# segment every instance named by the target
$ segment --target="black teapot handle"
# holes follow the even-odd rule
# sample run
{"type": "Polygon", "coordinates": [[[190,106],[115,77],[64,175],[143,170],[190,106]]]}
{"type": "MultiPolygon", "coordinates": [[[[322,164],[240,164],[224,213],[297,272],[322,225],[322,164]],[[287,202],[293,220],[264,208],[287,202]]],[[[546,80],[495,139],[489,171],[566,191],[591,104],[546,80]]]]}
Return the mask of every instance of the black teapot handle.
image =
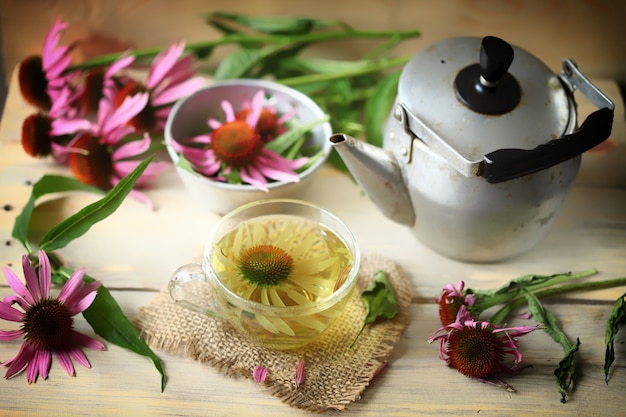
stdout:
{"type": "Polygon", "coordinates": [[[521,177],[553,166],[577,156],[599,144],[609,137],[612,127],[614,112],[608,108],[603,108],[591,113],[576,132],[538,146],[532,150],[514,149],[500,149],[485,155],[480,175],[491,183],[498,183],[521,177]]]}
{"type": "Polygon", "coordinates": [[[489,183],[498,183],[521,177],[556,165],[577,156],[601,143],[609,137],[611,133],[614,115],[614,104],[585,77],[580,72],[572,60],[564,60],[563,70],[560,75],[562,80],[571,87],[572,92],[577,88],[591,101],[600,108],[588,116],[579,129],[572,133],[548,142],[530,150],[518,149],[500,149],[485,155],[479,169],[479,175],[485,178],[489,183]]]}

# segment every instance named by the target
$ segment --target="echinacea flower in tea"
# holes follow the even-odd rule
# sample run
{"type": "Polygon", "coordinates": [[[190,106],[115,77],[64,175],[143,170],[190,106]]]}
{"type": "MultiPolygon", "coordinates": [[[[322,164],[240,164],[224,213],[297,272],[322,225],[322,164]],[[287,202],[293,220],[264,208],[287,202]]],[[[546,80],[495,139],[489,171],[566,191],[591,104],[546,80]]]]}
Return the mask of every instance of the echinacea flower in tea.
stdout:
{"type": "Polygon", "coordinates": [[[305,333],[315,336],[323,331],[339,309],[315,307],[318,302],[331,296],[336,290],[337,282],[342,280],[354,261],[352,253],[341,239],[331,230],[315,221],[292,215],[268,215],[244,221],[218,241],[212,253],[212,265],[220,280],[229,290],[243,298],[264,306],[283,307],[311,307],[311,313],[286,317],[267,315],[257,312],[252,316],[242,311],[237,313],[242,323],[249,319],[269,334],[293,336],[305,333]]]}
{"type": "Polygon", "coordinates": [[[27,256],[23,255],[23,269],[26,285],[9,268],[2,268],[8,283],[16,295],[7,296],[0,304],[0,319],[20,323],[20,328],[16,330],[0,330],[0,341],[14,340],[23,337],[24,341],[17,355],[3,364],[8,367],[5,377],[9,378],[25,370],[28,383],[34,383],[40,375],[45,380],[48,376],[53,353],[64,370],[71,376],[76,374],[72,360],[89,369],[90,363],[80,347],[104,350],[105,344],[73,329],[73,317],[88,308],[96,297],[100,281],[84,285],[85,268],[76,270],[61,289],[57,297],[51,296],[51,269],[48,257],[44,251],[39,251],[39,267],[37,271],[27,256]]]}

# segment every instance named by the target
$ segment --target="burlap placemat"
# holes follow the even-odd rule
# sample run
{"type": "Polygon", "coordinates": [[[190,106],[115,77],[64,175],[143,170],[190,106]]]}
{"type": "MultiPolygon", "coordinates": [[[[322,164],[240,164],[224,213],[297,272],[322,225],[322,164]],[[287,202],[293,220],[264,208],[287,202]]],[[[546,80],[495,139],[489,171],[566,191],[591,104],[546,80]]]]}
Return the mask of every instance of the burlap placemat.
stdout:
{"type": "Polygon", "coordinates": [[[153,349],[187,357],[212,366],[227,376],[241,376],[252,379],[254,369],[260,365],[268,368],[268,374],[262,388],[291,406],[314,412],[344,409],[350,403],[359,399],[373,378],[386,363],[387,358],[408,324],[409,318],[408,312],[413,293],[410,284],[394,261],[379,255],[363,257],[356,289],[344,312],[318,340],[302,348],[290,351],[278,351],[259,347],[251,343],[226,322],[201,315],[181,307],[173,302],[165,289],[147,305],[140,309],[137,323],[146,341],[153,349]],[[363,290],[373,281],[375,273],[380,270],[385,271],[389,280],[393,286],[398,304],[398,313],[393,320],[380,319],[365,328],[354,347],[350,347],[365,319],[366,311],[360,295],[363,290]],[[297,389],[295,381],[296,366],[301,358],[305,364],[305,380],[297,389]]]}

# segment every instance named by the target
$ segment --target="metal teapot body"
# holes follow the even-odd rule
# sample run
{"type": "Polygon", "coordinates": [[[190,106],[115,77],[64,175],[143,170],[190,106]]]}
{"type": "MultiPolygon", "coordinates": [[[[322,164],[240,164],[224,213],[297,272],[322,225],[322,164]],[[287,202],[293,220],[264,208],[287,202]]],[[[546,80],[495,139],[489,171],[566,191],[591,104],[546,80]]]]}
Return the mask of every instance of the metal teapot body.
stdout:
{"type": "Polygon", "coordinates": [[[497,38],[456,38],[441,42],[416,55],[403,70],[396,99],[385,124],[383,150],[338,133],[330,139],[357,181],[386,216],[409,227],[421,242],[447,257],[470,262],[490,262],[502,260],[525,252],[542,240],[552,225],[578,172],[582,152],[605,140],[610,134],[613,115],[613,103],[584,77],[571,60],[565,60],[561,74],[555,76],[536,57],[497,38]],[[579,128],[573,94],[577,88],[599,108],[579,128]],[[480,56],[479,63],[471,62],[474,56],[480,56]]]}

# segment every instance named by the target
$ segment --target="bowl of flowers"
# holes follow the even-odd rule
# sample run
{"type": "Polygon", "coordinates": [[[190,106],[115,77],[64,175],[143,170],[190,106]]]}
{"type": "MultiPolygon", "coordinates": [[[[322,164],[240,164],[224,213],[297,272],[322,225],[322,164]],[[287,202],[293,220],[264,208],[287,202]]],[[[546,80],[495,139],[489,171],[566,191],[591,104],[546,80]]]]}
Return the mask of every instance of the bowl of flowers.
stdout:
{"type": "Polygon", "coordinates": [[[328,158],[331,149],[329,139],[332,133],[328,117],[314,101],[299,91],[273,81],[257,79],[234,79],[215,82],[178,101],[168,116],[165,127],[165,143],[167,151],[185,187],[197,203],[219,214],[224,214],[245,203],[261,199],[286,197],[301,198],[312,181],[315,173],[328,158]]]}

